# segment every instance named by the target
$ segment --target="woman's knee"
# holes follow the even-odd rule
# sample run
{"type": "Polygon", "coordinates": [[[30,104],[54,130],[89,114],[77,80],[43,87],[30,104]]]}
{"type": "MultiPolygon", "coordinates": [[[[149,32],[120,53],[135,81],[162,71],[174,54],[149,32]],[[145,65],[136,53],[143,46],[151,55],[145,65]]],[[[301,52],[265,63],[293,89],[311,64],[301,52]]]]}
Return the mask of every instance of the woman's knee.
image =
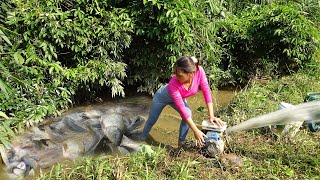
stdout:
{"type": "Polygon", "coordinates": [[[145,125],[149,126],[153,126],[157,121],[158,118],[156,118],[150,117],[152,118],[148,118],[148,119],[145,124],[145,125]]]}

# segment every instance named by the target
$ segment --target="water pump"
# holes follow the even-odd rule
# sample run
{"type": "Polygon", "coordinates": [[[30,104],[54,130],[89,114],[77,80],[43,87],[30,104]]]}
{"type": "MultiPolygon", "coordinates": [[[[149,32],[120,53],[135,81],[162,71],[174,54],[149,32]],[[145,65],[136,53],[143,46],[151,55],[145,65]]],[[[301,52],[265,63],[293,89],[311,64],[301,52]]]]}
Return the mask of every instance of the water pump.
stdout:
{"type": "Polygon", "coordinates": [[[202,122],[202,131],[206,134],[207,138],[205,140],[205,145],[202,149],[202,152],[207,156],[211,157],[215,157],[218,155],[223,153],[224,149],[224,143],[221,139],[221,133],[223,133],[226,129],[227,125],[221,126],[219,126],[215,124],[210,123],[210,121],[206,120],[202,122]]]}

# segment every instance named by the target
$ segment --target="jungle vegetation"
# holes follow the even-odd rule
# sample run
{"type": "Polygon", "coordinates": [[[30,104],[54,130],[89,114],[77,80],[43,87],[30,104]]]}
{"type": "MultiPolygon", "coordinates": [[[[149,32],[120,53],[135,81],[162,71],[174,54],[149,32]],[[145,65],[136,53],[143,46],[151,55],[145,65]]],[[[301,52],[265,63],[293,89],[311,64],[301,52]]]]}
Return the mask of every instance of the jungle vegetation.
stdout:
{"type": "Polygon", "coordinates": [[[302,102],[304,90],[320,91],[318,86],[310,87],[308,83],[319,82],[320,3],[316,0],[245,0],[241,1],[227,0],[134,0],[130,1],[120,0],[49,0],[45,1],[33,0],[0,0],[0,122],[0,144],[6,146],[13,135],[26,128],[37,124],[50,116],[59,116],[60,112],[78,103],[91,102],[98,96],[123,97],[130,91],[151,93],[168,81],[172,74],[172,66],[178,57],[184,55],[193,55],[199,58],[206,71],[213,89],[232,84],[246,85],[254,78],[267,78],[275,81],[269,88],[253,86],[256,91],[251,91],[248,100],[243,97],[236,99],[230,107],[226,116],[235,116],[238,122],[254,115],[244,110],[244,103],[262,106],[260,113],[272,111],[264,108],[272,107],[259,102],[276,103],[285,97],[289,98],[290,93],[297,92],[295,102],[302,102]],[[289,78],[295,86],[293,90],[287,87],[288,81],[284,78],[289,78]],[[296,81],[303,82],[305,86],[297,86],[296,81]],[[273,97],[275,101],[270,101],[269,97],[273,97]],[[276,93],[271,96],[265,94],[276,93]],[[259,99],[253,102],[254,97],[259,99]]]}

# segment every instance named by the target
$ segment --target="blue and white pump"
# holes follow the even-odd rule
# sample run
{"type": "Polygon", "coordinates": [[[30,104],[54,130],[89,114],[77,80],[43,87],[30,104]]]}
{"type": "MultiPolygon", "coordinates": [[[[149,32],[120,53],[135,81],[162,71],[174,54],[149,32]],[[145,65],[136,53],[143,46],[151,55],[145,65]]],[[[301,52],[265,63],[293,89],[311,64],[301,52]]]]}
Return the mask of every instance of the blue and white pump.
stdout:
{"type": "Polygon", "coordinates": [[[225,130],[227,126],[227,125],[222,126],[218,126],[215,124],[210,123],[208,120],[206,120],[202,122],[202,131],[206,134],[207,138],[205,140],[205,145],[203,148],[205,154],[211,157],[216,157],[216,156],[221,154],[224,152],[224,148],[225,144],[224,143],[221,139],[220,137],[221,135],[225,130]]]}

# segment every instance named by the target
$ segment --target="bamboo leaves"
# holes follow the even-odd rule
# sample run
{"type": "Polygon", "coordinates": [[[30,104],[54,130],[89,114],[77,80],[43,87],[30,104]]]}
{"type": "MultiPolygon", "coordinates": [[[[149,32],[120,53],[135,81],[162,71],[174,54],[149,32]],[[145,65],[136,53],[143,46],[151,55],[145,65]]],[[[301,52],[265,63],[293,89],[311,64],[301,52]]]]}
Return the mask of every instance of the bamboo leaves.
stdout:
{"type": "MultiPolygon", "coordinates": [[[[1,144],[0,142],[1,149],[3,144],[5,147],[9,147],[9,138],[14,136],[15,135],[10,126],[11,122],[9,118],[4,112],[0,111],[0,140],[1,144]]],[[[2,152],[1,153],[2,155],[2,152]]]]}
{"type": "MultiPolygon", "coordinates": [[[[3,33],[3,31],[0,29],[0,36],[3,40],[6,41],[9,45],[12,46],[12,44],[8,37],[3,33]]],[[[0,27],[1,28],[1,27],[0,27]]]]}

